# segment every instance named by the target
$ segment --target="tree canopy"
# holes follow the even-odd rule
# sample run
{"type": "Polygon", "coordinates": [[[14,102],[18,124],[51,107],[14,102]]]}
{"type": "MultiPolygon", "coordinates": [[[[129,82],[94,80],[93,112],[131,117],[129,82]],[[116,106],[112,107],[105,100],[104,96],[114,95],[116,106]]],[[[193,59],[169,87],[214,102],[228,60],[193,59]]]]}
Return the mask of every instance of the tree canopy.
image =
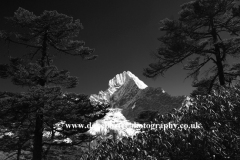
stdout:
{"type": "Polygon", "coordinates": [[[6,41],[32,48],[34,52],[30,53],[28,57],[24,59],[16,57],[10,57],[10,64],[0,64],[0,78],[10,78],[13,84],[29,88],[27,92],[15,93],[0,91],[0,126],[4,128],[3,132],[12,132],[14,136],[6,136],[1,139],[0,148],[5,151],[18,150],[17,159],[20,159],[21,149],[28,148],[33,154],[32,158],[35,160],[41,160],[52,145],[56,145],[53,140],[62,140],[68,138],[72,138],[72,145],[77,145],[87,140],[91,139],[91,135],[81,134],[89,130],[86,126],[91,122],[101,118],[106,114],[108,105],[92,105],[88,95],[72,93],[63,93],[62,88],[74,88],[78,83],[78,78],[73,76],[66,70],[59,70],[53,63],[53,57],[54,53],[50,52],[50,48],[69,55],[80,56],[84,59],[89,60],[94,60],[97,56],[92,54],[94,50],[84,46],[84,42],[73,39],[77,37],[82,25],[79,20],[73,21],[73,18],[55,11],[44,11],[39,17],[20,7],[8,20],[18,28],[13,32],[1,31],[1,38],[6,41]],[[84,128],[69,129],[65,128],[58,129],[55,124],[61,121],[72,124],[83,124],[84,128]],[[50,132],[51,137],[44,137],[45,132],[50,132]],[[33,144],[32,150],[30,145],[25,144],[33,144]]]}
{"type": "Polygon", "coordinates": [[[188,63],[184,65],[184,70],[189,70],[188,77],[193,77],[193,86],[197,87],[198,93],[201,92],[208,93],[216,86],[230,84],[240,76],[239,63],[231,65],[227,62],[227,57],[239,58],[239,51],[240,47],[239,45],[240,39],[239,35],[240,27],[240,7],[235,0],[196,0],[183,4],[180,11],[178,20],[171,20],[167,18],[160,21],[161,26],[159,31],[163,31],[166,33],[158,39],[161,43],[157,52],[152,55],[156,58],[158,62],[151,63],[148,68],[145,68],[143,73],[146,77],[155,78],[160,75],[164,75],[165,72],[172,67],[188,59],[188,63]],[[200,71],[209,63],[212,65],[209,69],[205,71],[205,77],[200,80],[198,79],[200,71]],[[227,34],[227,38],[225,38],[227,34]]]}

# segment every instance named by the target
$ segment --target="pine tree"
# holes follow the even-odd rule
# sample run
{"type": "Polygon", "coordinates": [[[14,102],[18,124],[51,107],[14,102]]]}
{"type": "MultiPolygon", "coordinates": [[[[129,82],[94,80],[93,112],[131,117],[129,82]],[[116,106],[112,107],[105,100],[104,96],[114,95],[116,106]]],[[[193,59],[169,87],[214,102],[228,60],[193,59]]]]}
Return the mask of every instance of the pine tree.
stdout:
{"type": "Polygon", "coordinates": [[[15,85],[18,85],[29,88],[27,92],[20,93],[0,92],[0,125],[12,132],[14,136],[8,136],[8,138],[15,138],[19,144],[18,150],[29,140],[33,140],[33,160],[41,160],[43,157],[43,146],[52,146],[55,138],[63,139],[74,135],[72,145],[76,145],[90,138],[85,135],[79,134],[85,132],[90,128],[79,128],[74,130],[64,129],[60,130],[55,124],[61,121],[68,123],[80,123],[86,125],[104,116],[107,111],[107,105],[98,105],[94,106],[90,103],[89,96],[83,94],[67,93],[62,93],[62,88],[74,88],[78,83],[77,77],[70,76],[68,70],[59,70],[53,63],[53,53],[49,52],[50,47],[65,54],[76,56],[80,56],[84,59],[89,60],[94,60],[97,56],[92,54],[94,50],[84,46],[84,42],[72,39],[77,37],[82,25],[79,20],[73,21],[73,18],[55,11],[44,11],[39,17],[20,7],[14,14],[14,16],[8,19],[11,23],[20,28],[17,32],[9,32],[2,31],[1,36],[4,40],[29,47],[35,50],[33,53],[29,54],[29,58],[25,59],[17,58],[10,58],[10,64],[0,64],[0,78],[10,78],[15,85]],[[51,131],[51,137],[44,139],[43,135],[45,131],[51,131]],[[40,59],[34,60],[35,57],[40,57],[40,59]],[[61,135],[55,135],[59,131],[61,135]]]}
{"type": "Polygon", "coordinates": [[[146,77],[153,78],[163,74],[170,68],[177,64],[182,63],[186,58],[190,59],[184,67],[185,70],[190,70],[189,74],[186,78],[191,77],[194,79],[193,83],[193,87],[199,87],[195,93],[201,90],[201,92],[208,93],[215,87],[220,85],[223,86],[230,84],[240,75],[239,63],[232,65],[228,64],[226,58],[229,57],[239,58],[239,44],[240,40],[239,35],[240,27],[239,29],[240,21],[240,9],[235,0],[196,0],[183,4],[179,13],[179,20],[162,19],[161,22],[162,26],[160,30],[166,32],[163,36],[159,38],[161,45],[157,52],[153,55],[158,61],[149,65],[149,68],[144,69],[144,74],[146,77]],[[210,62],[213,66],[206,71],[205,78],[198,80],[199,74],[202,68],[210,62]],[[224,35],[228,35],[230,38],[223,39],[224,35]]]}

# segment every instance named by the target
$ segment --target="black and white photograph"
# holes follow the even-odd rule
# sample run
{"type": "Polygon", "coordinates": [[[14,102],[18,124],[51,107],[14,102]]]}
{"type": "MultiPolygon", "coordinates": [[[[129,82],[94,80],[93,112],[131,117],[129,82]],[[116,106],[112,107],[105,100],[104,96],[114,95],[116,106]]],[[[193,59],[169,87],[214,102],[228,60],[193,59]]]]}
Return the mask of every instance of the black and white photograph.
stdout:
{"type": "Polygon", "coordinates": [[[0,9],[0,160],[240,160],[240,0],[47,0],[10,0],[1,2],[0,9]]]}

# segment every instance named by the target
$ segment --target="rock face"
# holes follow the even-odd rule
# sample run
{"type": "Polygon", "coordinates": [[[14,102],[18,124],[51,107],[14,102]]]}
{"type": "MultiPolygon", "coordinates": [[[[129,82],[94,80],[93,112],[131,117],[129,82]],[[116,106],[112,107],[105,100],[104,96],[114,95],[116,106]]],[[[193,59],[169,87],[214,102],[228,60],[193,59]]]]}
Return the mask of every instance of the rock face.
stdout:
{"type": "Polygon", "coordinates": [[[171,96],[165,92],[161,87],[157,88],[149,87],[137,77],[129,71],[125,72],[125,70],[122,74],[117,74],[114,78],[109,81],[109,88],[105,91],[100,91],[98,95],[94,94],[90,96],[91,103],[109,103],[112,108],[118,108],[122,109],[122,113],[128,120],[133,121],[137,118],[141,112],[148,111],[159,111],[161,115],[170,111],[174,108],[180,108],[183,102],[186,98],[185,96],[181,96],[175,97],[171,96]]]}
{"type": "Polygon", "coordinates": [[[111,100],[111,104],[110,102],[111,105],[113,101],[118,101],[119,97],[121,99],[122,96],[125,96],[122,94],[129,92],[137,92],[133,90],[139,90],[148,87],[145,83],[140,80],[134,75],[129,71],[124,71],[123,73],[119,74],[118,74],[113,78],[110,80],[109,81],[109,88],[105,91],[100,91],[98,95],[96,94],[92,94],[90,97],[91,102],[94,103],[109,103],[111,100]],[[118,91],[117,92],[117,93],[114,92],[118,91]]]}
{"type": "Polygon", "coordinates": [[[137,93],[131,101],[131,103],[123,108],[123,115],[128,119],[134,121],[137,119],[135,118],[139,118],[139,114],[140,114],[147,111],[157,111],[161,114],[164,114],[171,111],[174,108],[180,108],[185,97],[183,96],[175,97],[171,96],[163,91],[162,88],[156,88],[148,87],[148,88],[141,90],[137,93]]]}

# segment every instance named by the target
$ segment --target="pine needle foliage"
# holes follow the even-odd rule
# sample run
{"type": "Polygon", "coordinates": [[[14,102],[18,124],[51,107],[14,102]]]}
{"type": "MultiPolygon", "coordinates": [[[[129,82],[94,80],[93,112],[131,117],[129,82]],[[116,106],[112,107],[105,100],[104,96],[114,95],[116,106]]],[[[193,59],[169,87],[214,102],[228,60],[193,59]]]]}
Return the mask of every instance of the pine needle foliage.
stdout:
{"type": "Polygon", "coordinates": [[[238,4],[238,0],[194,0],[181,5],[181,8],[178,20],[173,20],[166,18],[160,21],[161,26],[159,30],[164,32],[164,35],[159,38],[160,46],[156,53],[151,54],[157,62],[149,64],[149,67],[145,68],[143,74],[149,78],[156,78],[160,75],[164,75],[167,70],[178,64],[185,63],[183,69],[189,71],[189,72],[186,78],[193,78],[193,87],[197,87],[197,91],[193,95],[198,94],[200,90],[202,94],[209,94],[214,87],[219,86],[230,85],[235,82],[240,74],[239,63],[231,65],[227,62],[227,57],[239,58],[240,48],[239,44],[240,40],[239,34],[240,32],[240,7],[238,4]],[[203,71],[203,67],[208,65],[210,66],[209,70],[204,71],[205,74],[203,78],[199,80],[200,73],[203,71]]]}
{"type": "Polygon", "coordinates": [[[90,123],[102,118],[106,114],[108,105],[92,105],[88,95],[72,93],[64,93],[62,89],[74,88],[78,83],[78,78],[73,76],[66,70],[59,70],[53,63],[53,58],[54,54],[51,49],[68,55],[79,56],[86,60],[92,60],[96,58],[96,55],[91,55],[94,50],[84,46],[84,42],[73,39],[78,37],[79,31],[83,28],[79,20],[73,20],[73,18],[55,11],[44,11],[39,17],[22,8],[19,8],[14,14],[14,16],[7,19],[15,26],[19,28],[13,32],[1,31],[1,38],[7,42],[25,46],[35,51],[24,58],[14,57],[10,57],[8,64],[0,64],[0,77],[6,79],[10,79],[14,85],[22,86],[27,88],[27,92],[17,93],[0,91],[0,122],[2,139],[0,137],[0,150],[9,152],[13,151],[17,151],[17,159],[21,159],[21,150],[27,150],[32,152],[32,160],[42,160],[47,154],[52,145],[78,145],[83,142],[90,141],[93,137],[84,133],[90,129],[85,126],[90,123]],[[70,124],[83,124],[85,128],[68,129],[63,127],[60,128],[55,125],[61,121],[70,124]],[[72,143],[54,143],[55,140],[63,140],[67,138],[72,138],[72,143]],[[51,133],[49,137],[43,135],[47,132],[51,133]],[[7,135],[7,133],[11,132],[13,135],[7,135]]]}

